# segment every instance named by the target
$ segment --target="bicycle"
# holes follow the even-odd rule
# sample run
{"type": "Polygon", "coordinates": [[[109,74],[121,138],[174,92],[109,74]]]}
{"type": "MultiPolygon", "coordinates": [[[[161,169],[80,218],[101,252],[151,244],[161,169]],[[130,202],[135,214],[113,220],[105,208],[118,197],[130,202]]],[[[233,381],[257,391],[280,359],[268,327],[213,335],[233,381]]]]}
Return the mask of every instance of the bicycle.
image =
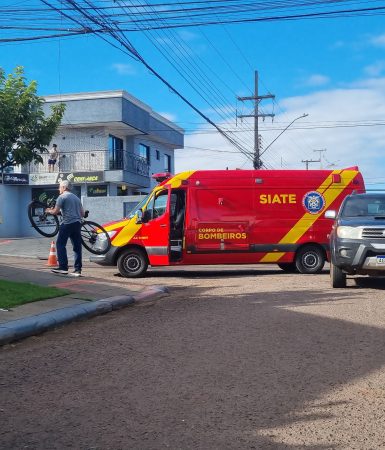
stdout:
{"type": "MultiPolygon", "coordinates": [[[[62,221],[61,215],[53,215],[45,212],[46,208],[51,208],[55,206],[55,201],[49,202],[47,204],[37,200],[33,200],[28,206],[28,218],[33,228],[41,235],[47,237],[53,237],[57,235],[62,221]]],[[[86,211],[86,216],[82,219],[81,234],[82,245],[91,253],[100,255],[107,253],[111,246],[111,241],[108,232],[100,225],[92,221],[85,220],[88,216],[89,211],[86,211]]]]}

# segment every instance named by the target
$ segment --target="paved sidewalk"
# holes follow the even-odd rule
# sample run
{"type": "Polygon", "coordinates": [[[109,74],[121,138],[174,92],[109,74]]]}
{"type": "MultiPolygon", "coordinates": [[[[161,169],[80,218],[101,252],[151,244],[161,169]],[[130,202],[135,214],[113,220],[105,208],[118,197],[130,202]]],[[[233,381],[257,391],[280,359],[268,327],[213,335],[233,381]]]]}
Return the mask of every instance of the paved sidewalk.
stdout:
{"type": "MultiPolygon", "coordinates": [[[[49,238],[38,236],[40,237],[22,238],[0,238],[0,256],[14,256],[39,259],[47,259],[49,254],[50,246],[51,242],[57,240],[54,238],[49,238]]],[[[88,260],[90,253],[83,248],[83,256],[84,262],[88,260]]],[[[71,262],[72,254],[71,247],[69,244],[68,249],[69,262],[71,262]]]]}
{"type": "MultiPolygon", "coordinates": [[[[14,281],[28,282],[45,286],[52,286],[69,290],[70,294],[65,296],[31,303],[19,306],[9,310],[0,310],[0,346],[22,338],[40,333],[76,320],[84,319],[132,305],[136,302],[158,297],[167,293],[167,289],[159,286],[148,288],[133,281],[127,288],[127,283],[119,283],[119,280],[97,276],[104,269],[88,261],[88,251],[83,256],[83,276],[79,278],[68,276],[62,276],[53,274],[47,264],[48,257],[51,240],[46,238],[28,238],[24,239],[0,239],[0,279],[14,281]]],[[[67,252],[71,256],[71,249],[67,252]]]]}

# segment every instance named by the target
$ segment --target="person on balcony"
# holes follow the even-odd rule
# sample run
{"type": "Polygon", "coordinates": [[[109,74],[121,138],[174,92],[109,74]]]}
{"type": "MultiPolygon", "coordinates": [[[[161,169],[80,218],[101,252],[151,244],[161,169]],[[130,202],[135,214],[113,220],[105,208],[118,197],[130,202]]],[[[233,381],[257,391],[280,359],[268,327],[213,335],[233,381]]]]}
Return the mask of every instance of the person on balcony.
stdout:
{"type": "Polygon", "coordinates": [[[53,144],[49,152],[48,166],[49,172],[54,172],[54,168],[58,158],[59,154],[57,146],[57,144],[53,144]]]}

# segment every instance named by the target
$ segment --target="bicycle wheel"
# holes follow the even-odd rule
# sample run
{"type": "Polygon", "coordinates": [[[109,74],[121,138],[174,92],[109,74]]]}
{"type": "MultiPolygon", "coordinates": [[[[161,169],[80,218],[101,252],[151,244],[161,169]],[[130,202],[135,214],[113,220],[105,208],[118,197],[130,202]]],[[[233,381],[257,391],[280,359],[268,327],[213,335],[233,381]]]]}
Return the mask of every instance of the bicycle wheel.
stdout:
{"type": "Polygon", "coordinates": [[[81,237],[83,246],[89,251],[94,254],[103,254],[107,253],[111,246],[110,238],[106,230],[100,225],[94,222],[90,221],[83,221],[81,229],[81,237]]]}
{"type": "Polygon", "coordinates": [[[57,216],[45,213],[45,209],[47,208],[47,205],[39,201],[32,201],[28,206],[28,217],[33,228],[37,231],[42,235],[46,237],[54,237],[58,233],[59,227],[59,221],[57,216]]]}

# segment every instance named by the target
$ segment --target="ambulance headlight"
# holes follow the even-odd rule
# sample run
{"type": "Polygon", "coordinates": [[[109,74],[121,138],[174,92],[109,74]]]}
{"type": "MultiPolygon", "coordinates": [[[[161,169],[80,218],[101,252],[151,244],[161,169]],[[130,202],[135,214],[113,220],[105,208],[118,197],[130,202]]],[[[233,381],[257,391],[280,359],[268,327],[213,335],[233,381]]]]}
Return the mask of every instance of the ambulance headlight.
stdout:
{"type": "Polygon", "coordinates": [[[94,242],[93,247],[96,250],[100,250],[98,251],[103,252],[107,251],[107,250],[109,243],[116,234],[118,232],[114,230],[115,231],[111,231],[107,232],[108,236],[109,236],[109,240],[108,240],[107,236],[103,233],[98,233],[96,237],[96,241],[94,242]]]}
{"type": "Polygon", "coordinates": [[[344,226],[338,226],[337,229],[337,235],[339,238],[352,239],[360,239],[361,237],[361,229],[356,227],[344,226]]]}

